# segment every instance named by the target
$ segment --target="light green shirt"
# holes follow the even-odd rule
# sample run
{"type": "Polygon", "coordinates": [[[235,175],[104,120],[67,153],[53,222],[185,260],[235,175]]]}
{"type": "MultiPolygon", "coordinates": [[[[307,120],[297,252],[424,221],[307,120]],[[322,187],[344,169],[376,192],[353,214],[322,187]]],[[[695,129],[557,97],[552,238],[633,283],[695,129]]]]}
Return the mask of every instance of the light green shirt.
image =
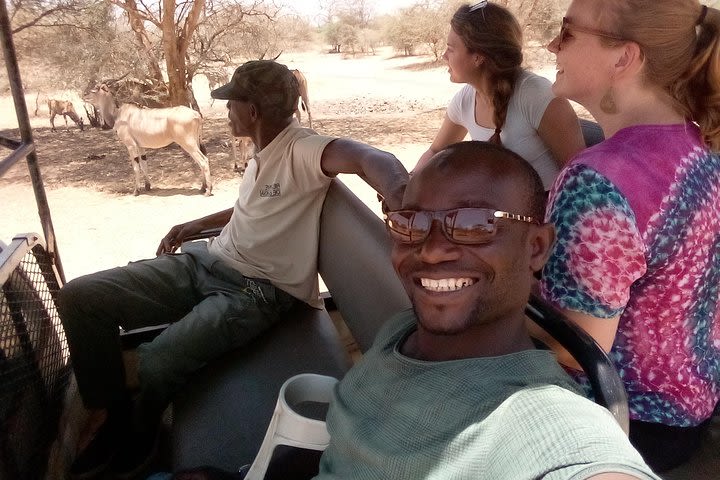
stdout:
{"type": "Polygon", "coordinates": [[[400,354],[398,347],[416,325],[413,311],[405,311],[389,322],[379,334],[373,346],[337,386],[327,419],[331,441],[321,460],[319,479],[371,479],[375,480],[466,479],[582,479],[601,472],[625,472],[644,479],[656,479],[608,411],[578,394],[577,387],[547,351],[533,350],[502,356],[438,362],[417,361],[400,354]]]}

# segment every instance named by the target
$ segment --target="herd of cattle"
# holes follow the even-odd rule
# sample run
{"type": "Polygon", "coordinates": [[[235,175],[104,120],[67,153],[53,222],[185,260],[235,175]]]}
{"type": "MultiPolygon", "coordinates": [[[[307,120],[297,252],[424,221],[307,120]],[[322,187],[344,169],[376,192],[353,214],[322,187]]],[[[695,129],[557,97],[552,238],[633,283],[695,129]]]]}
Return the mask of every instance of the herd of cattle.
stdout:
{"type": "MultiPolygon", "coordinates": [[[[202,127],[202,117],[200,113],[186,106],[159,108],[144,108],[131,103],[119,104],[106,84],[101,84],[83,93],[83,100],[93,105],[101,118],[100,124],[106,124],[114,130],[122,144],[127,148],[130,162],[134,171],[135,179],[133,194],[139,196],[141,175],[144,181],[144,190],[150,191],[150,182],[147,172],[146,149],[151,149],[164,147],[174,142],[187,152],[199,167],[202,177],[201,194],[212,195],[212,184],[207,153],[201,139],[202,127]]],[[[47,103],[52,132],[56,131],[54,121],[55,117],[62,115],[68,131],[68,116],[80,129],[84,131],[84,121],[77,113],[71,101],[48,99],[47,103]]],[[[233,158],[235,170],[242,173],[248,160],[255,154],[255,146],[249,137],[233,138],[231,133],[231,154],[233,158]]],[[[308,117],[308,124],[312,129],[312,117],[310,112],[307,81],[304,75],[298,70],[292,70],[299,83],[299,104],[295,112],[298,122],[302,121],[300,109],[304,110],[308,117]]],[[[36,98],[35,116],[38,116],[39,104],[36,98]]]]}

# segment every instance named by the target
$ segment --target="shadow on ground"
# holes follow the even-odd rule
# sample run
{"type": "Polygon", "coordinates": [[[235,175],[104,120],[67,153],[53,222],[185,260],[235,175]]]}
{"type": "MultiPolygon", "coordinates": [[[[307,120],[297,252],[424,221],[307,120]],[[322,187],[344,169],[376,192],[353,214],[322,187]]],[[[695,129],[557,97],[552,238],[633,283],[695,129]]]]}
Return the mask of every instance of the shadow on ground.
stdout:
{"type": "MultiPolygon", "coordinates": [[[[132,194],[134,177],[125,147],[121,145],[113,131],[91,128],[81,131],[75,127],[69,129],[59,128],[56,133],[48,128],[34,128],[33,134],[37,150],[37,158],[44,184],[47,188],[80,187],[109,193],[132,194]]],[[[314,128],[321,134],[351,138],[373,145],[417,143],[430,145],[442,117],[443,109],[417,112],[408,115],[387,115],[357,116],[315,119],[314,128]]],[[[164,148],[148,151],[148,167],[152,188],[148,194],[162,196],[199,194],[200,172],[192,159],[176,143],[164,148]]],[[[226,118],[205,118],[202,139],[207,149],[213,182],[238,178],[239,174],[233,170],[229,132],[226,118]]],[[[0,179],[0,185],[30,181],[25,162],[19,162],[0,179]]],[[[0,131],[0,135],[19,140],[18,129],[0,131]]],[[[0,153],[5,155],[10,151],[0,148],[0,153]]]]}

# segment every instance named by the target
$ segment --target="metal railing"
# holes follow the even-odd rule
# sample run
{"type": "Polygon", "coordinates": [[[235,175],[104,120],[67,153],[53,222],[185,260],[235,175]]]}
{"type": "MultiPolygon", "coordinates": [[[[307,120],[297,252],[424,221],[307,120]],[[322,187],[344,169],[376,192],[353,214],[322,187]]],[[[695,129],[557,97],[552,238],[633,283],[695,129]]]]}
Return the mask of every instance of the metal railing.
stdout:
{"type": "Polygon", "coordinates": [[[64,332],[55,305],[55,295],[62,285],[52,260],[45,249],[41,238],[34,233],[15,237],[10,245],[6,246],[0,242],[0,478],[22,480],[42,479],[45,475],[52,445],[55,441],[65,393],[70,380],[69,352],[64,332]]]}

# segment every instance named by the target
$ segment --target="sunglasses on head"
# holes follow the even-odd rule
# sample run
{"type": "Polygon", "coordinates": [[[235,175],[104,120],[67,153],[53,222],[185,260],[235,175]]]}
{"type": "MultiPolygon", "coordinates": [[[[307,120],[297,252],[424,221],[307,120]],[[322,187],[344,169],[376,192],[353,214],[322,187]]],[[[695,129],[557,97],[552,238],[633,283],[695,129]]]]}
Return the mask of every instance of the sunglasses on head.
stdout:
{"type": "Polygon", "coordinates": [[[480,10],[482,13],[483,21],[485,21],[485,13],[484,8],[488,5],[488,1],[487,0],[483,0],[479,2],[472,5],[468,7],[467,14],[471,14],[476,11],[480,10]]]}
{"type": "Polygon", "coordinates": [[[474,12],[474,11],[485,8],[487,6],[488,2],[487,0],[483,0],[481,1],[476,3],[470,6],[468,10],[468,13],[474,12]]]}
{"type": "Polygon", "coordinates": [[[441,224],[441,229],[446,238],[453,243],[469,245],[489,243],[495,235],[497,223],[499,219],[513,220],[527,223],[540,224],[534,217],[484,208],[458,208],[449,210],[433,211],[401,210],[386,212],[384,217],[387,228],[393,240],[399,243],[409,245],[418,245],[425,241],[429,235],[433,223],[436,219],[441,224]]]}
{"type": "Polygon", "coordinates": [[[625,39],[616,34],[593,28],[580,26],[573,23],[566,17],[563,17],[560,32],[558,39],[558,49],[568,37],[571,31],[575,31],[591,35],[607,38],[624,41],[625,39]]]}

